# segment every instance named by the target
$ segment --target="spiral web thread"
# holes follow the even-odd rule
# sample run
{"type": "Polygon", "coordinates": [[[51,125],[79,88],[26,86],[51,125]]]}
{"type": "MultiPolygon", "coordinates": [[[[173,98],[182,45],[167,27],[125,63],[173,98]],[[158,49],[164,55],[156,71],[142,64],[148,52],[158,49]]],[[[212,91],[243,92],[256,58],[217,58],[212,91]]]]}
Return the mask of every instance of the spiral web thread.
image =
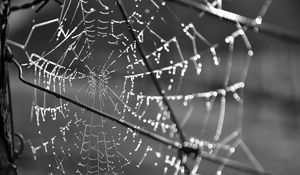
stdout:
{"type": "MultiPolygon", "coordinates": [[[[27,58],[22,65],[22,69],[34,72],[26,77],[36,84],[54,92],[67,96],[79,102],[90,106],[100,111],[106,112],[118,117],[122,121],[128,121],[176,142],[180,142],[178,128],[184,128],[195,115],[201,118],[197,137],[186,134],[189,142],[197,146],[204,152],[224,159],[233,157],[237,150],[243,151],[252,166],[260,172],[265,171],[242,140],[243,93],[249,65],[253,54],[252,47],[245,32],[244,28],[237,22],[233,31],[223,39],[223,43],[213,43],[201,33],[194,23],[186,23],[180,19],[170,7],[168,2],[151,0],[135,0],[123,2],[128,12],[128,22],[137,38],[135,41],[130,34],[127,22],[123,19],[117,2],[109,0],[65,0],[61,7],[52,7],[61,12],[57,16],[54,12],[49,20],[41,19],[34,21],[29,33],[25,42],[11,40],[7,41],[15,49],[21,49],[27,58]],[[217,70],[221,67],[225,67],[225,75],[221,87],[204,91],[188,88],[188,80],[196,76],[196,80],[201,78],[206,65],[211,69],[217,70]],[[242,70],[238,79],[232,82],[231,75],[235,57],[234,48],[236,40],[240,40],[246,56],[239,56],[243,61],[242,70]],[[170,107],[182,109],[183,113],[175,114],[180,123],[177,127],[171,119],[169,110],[160,94],[156,92],[151,79],[151,73],[162,87],[162,93],[170,103],[170,107]],[[227,45],[228,56],[218,54],[218,45],[227,45]],[[235,104],[237,113],[233,114],[225,113],[228,104],[235,104]],[[235,125],[225,125],[228,115],[236,115],[235,125]],[[38,36],[47,35],[46,43],[39,43],[38,36]],[[137,47],[142,47],[146,54],[144,60],[138,51],[137,47]],[[168,32],[163,31],[172,25],[175,30],[168,32]],[[145,66],[145,59],[149,64],[153,70],[148,70],[145,66]],[[197,115],[197,106],[201,106],[202,113],[197,115]],[[33,49],[34,42],[42,46],[37,49],[33,49]],[[215,124],[210,124],[212,119],[215,124]]],[[[164,174],[185,174],[185,169],[182,163],[191,164],[191,174],[205,173],[203,161],[201,154],[187,161],[179,157],[175,150],[157,143],[153,143],[130,128],[125,128],[98,115],[77,107],[66,101],[56,99],[34,88],[30,121],[35,125],[34,131],[39,135],[39,139],[28,139],[34,159],[38,160],[43,155],[51,155],[48,165],[50,174],[126,174],[147,164],[156,168],[157,173],[164,174]]],[[[222,8],[222,0],[211,1],[199,1],[212,8],[222,8]]],[[[212,173],[220,175],[227,166],[219,163],[212,173]]],[[[261,12],[256,20],[260,23],[265,12],[261,12]]]]}

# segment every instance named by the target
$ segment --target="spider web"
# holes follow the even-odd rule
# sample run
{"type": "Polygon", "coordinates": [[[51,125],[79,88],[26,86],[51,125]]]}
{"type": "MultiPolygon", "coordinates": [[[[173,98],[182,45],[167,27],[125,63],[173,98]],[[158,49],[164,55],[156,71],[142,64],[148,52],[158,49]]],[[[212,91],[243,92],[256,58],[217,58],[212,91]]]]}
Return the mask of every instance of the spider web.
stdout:
{"type": "MultiPolygon", "coordinates": [[[[221,40],[215,43],[201,33],[201,28],[210,26],[199,26],[193,22],[186,22],[178,17],[166,1],[142,0],[123,1],[129,16],[128,21],[137,37],[137,42],[132,37],[126,21],[123,17],[116,1],[106,0],[65,0],[60,8],[51,7],[54,12],[40,17],[35,18],[25,41],[8,40],[15,50],[21,50],[27,59],[22,64],[27,79],[49,90],[66,96],[95,109],[118,117],[120,121],[128,121],[140,128],[144,128],[162,136],[180,142],[178,127],[183,128],[190,142],[199,146],[203,152],[224,158],[230,158],[240,161],[239,157],[245,157],[244,161],[259,170],[264,170],[245,144],[242,138],[243,93],[248,69],[253,52],[244,28],[239,24],[233,25],[229,33],[225,33],[221,40]],[[162,88],[162,92],[174,110],[180,123],[177,127],[171,119],[169,109],[163,101],[163,97],[155,89],[151,73],[162,88]],[[140,45],[146,53],[144,60],[136,47],[140,45]],[[232,72],[234,66],[239,67],[237,74],[233,77],[232,72]],[[242,51],[235,54],[236,41],[242,51]],[[208,79],[212,79],[215,85],[210,87],[208,79]],[[153,70],[147,70],[145,59],[153,70]],[[192,130],[193,125],[196,129],[192,130]]],[[[131,174],[139,169],[149,166],[154,168],[150,174],[184,174],[184,167],[177,151],[147,138],[132,130],[63,100],[58,99],[34,88],[30,120],[35,126],[33,130],[38,136],[27,141],[35,160],[41,159],[42,155],[47,155],[47,166],[50,174],[131,174]]],[[[213,173],[222,174],[226,167],[224,164],[210,165],[199,156],[186,162],[192,167],[192,174],[213,173]]],[[[203,2],[204,4],[222,9],[222,1],[203,2]]],[[[205,18],[201,13],[197,20],[205,18]]]]}

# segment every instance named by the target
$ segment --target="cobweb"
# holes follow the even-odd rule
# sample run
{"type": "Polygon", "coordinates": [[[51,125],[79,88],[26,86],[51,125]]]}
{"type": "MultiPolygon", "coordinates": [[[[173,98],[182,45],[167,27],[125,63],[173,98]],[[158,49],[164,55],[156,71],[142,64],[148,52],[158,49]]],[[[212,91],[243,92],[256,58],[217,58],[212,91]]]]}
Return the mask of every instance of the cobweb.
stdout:
{"type": "MultiPolygon", "coordinates": [[[[16,56],[28,58],[21,64],[27,79],[40,86],[98,110],[115,116],[121,121],[128,121],[139,127],[180,143],[179,127],[183,129],[188,141],[199,146],[202,151],[214,156],[241,161],[253,166],[258,170],[264,170],[247,147],[242,138],[243,94],[248,69],[253,52],[244,28],[238,23],[234,24],[226,31],[214,42],[202,32],[203,28],[216,28],[220,22],[217,18],[211,26],[198,24],[182,18],[183,14],[176,14],[176,8],[168,2],[155,0],[123,0],[129,17],[128,21],[137,39],[132,38],[129,27],[122,15],[117,2],[112,0],[64,0],[62,6],[52,5],[36,15],[25,41],[9,40],[14,50],[22,50],[23,53],[16,56]],[[164,94],[181,125],[177,127],[171,118],[169,110],[160,93],[164,94]],[[157,92],[151,74],[162,88],[161,92],[157,92]],[[145,53],[144,60],[138,49],[139,45],[145,53]],[[152,70],[147,69],[145,60],[148,62],[152,70]],[[236,41],[239,49],[235,52],[236,41]]],[[[64,100],[60,100],[34,88],[30,120],[34,125],[33,131],[38,137],[27,139],[34,159],[46,162],[49,174],[132,174],[137,171],[146,174],[185,174],[183,162],[175,149],[152,140],[131,129],[120,125],[103,117],[76,106],[64,100]],[[144,172],[143,168],[147,168],[152,171],[144,172]]],[[[227,169],[224,164],[210,164],[199,155],[188,161],[192,174],[222,174],[227,169]]],[[[199,2],[215,8],[222,8],[222,0],[210,2],[206,1],[199,2]]],[[[206,21],[206,14],[195,14],[197,20],[206,21]]]]}

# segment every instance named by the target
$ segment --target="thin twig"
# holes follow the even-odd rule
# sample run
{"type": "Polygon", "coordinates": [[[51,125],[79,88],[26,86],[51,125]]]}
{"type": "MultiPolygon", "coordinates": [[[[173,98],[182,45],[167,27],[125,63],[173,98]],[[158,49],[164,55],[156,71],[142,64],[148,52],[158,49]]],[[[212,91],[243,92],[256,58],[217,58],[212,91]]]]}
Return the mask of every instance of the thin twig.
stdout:
{"type": "Polygon", "coordinates": [[[177,3],[181,5],[184,5],[188,7],[191,7],[197,10],[202,12],[206,12],[208,14],[228,21],[236,23],[237,22],[241,24],[251,28],[255,31],[259,31],[266,34],[276,38],[282,39],[287,41],[295,43],[300,44],[300,36],[299,34],[294,32],[271,24],[265,23],[264,22],[260,24],[254,19],[249,18],[238,14],[234,13],[221,9],[206,5],[195,0],[165,0],[167,1],[177,3]]]}

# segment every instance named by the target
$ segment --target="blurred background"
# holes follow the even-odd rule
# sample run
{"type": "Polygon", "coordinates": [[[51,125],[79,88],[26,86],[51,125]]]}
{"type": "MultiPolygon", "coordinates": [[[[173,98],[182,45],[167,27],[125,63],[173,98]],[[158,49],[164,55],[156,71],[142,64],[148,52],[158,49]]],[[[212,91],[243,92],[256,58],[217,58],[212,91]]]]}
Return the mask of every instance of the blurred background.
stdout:
{"type": "MultiPolygon", "coordinates": [[[[249,30],[247,34],[253,48],[254,56],[251,62],[246,83],[244,102],[243,131],[243,137],[245,142],[258,160],[265,169],[276,175],[285,174],[299,174],[300,168],[300,71],[300,45],[294,43],[276,38],[249,30]]],[[[11,65],[10,69],[15,127],[16,131],[22,133],[26,139],[33,139],[37,137],[36,132],[30,121],[33,92],[32,88],[19,81],[18,77],[18,73],[15,67],[11,65]]],[[[201,28],[201,34],[210,40],[217,43],[222,41],[225,37],[233,32],[232,24],[206,15],[199,20],[199,13],[186,7],[181,7],[176,4],[168,3],[168,5],[183,22],[193,22],[196,28],[201,28]]],[[[300,2],[296,0],[283,1],[277,0],[273,0],[271,5],[262,21],[279,27],[287,29],[300,35],[299,10],[300,2]]],[[[38,20],[51,19],[52,15],[57,15],[57,4],[52,2],[43,9],[43,13],[35,14],[32,9],[12,13],[10,17],[9,39],[23,43],[31,29],[34,19],[39,15],[38,20]]],[[[44,174],[48,174],[48,167],[42,166],[40,161],[34,161],[32,153],[27,143],[24,152],[18,159],[17,163],[20,175],[44,174]]],[[[244,0],[231,0],[224,2],[224,9],[236,13],[252,18],[255,18],[263,3],[263,0],[248,1],[244,0]]],[[[202,79],[200,85],[196,83],[197,77],[190,81],[189,89],[181,91],[192,91],[195,89],[213,89],[220,88],[223,80],[224,68],[220,73],[210,76],[210,70],[206,70],[207,78],[202,79]]],[[[243,63],[238,60],[234,60],[234,65],[232,69],[233,77],[239,73],[240,69],[239,65],[243,63]]],[[[147,168],[147,160],[143,170],[128,171],[132,174],[147,173],[152,174],[150,168],[147,168]]],[[[190,135],[195,135],[195,131],[198,126],[190,123],[189,127],[185,128],[190,135]]],[[[218,48],[221,57],[226,57],[227,45],[218,48]]],[[[244,53],[246,49],[238,45],[235,49],[235,54],[238,55],[244,53]]],[[[161,33],[176,33],[176,29],[165,28],[161,33]]],[[[35,36],[42,44],[47,36],[35,36]]],[[[187,53],[189,45],[182,44],[182,50],[187,53]]],[[[26,61],[26,58],[20,56],[16,58],[22,62],[26,61]]],[[[181,107],[175,107],[175,113],[180,113],[181,107]]],[[[25,2],[14,0],[12,4],[19,4],[25,2]]],[[[37,50],[41,47],[38,44],[34,46],[37,50]]],[[[48,159],[42,155],[41,161],[48,159]]],[[[242,174],[235,171],[231,174],[242,174]]],[[[204,112],[198,111],[199,115],[204,112]]]]}

